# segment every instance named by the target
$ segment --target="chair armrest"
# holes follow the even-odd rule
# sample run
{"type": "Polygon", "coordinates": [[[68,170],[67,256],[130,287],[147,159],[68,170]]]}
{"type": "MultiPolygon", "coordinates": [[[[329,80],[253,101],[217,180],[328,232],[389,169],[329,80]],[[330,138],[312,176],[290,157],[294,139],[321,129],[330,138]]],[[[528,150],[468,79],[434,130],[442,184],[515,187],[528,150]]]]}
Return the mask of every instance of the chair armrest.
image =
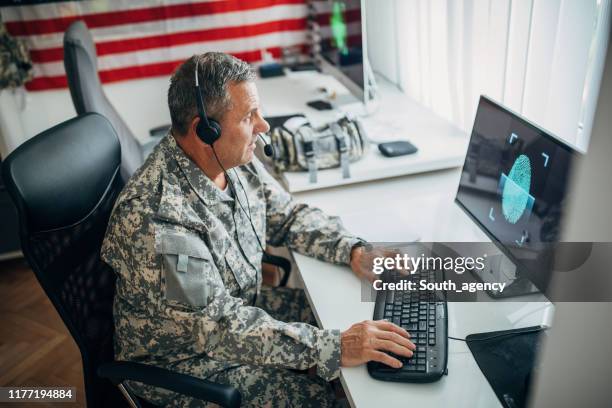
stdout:
{"type": "Polygon", "coordinates": [[[278,286],[282,287],[286,286],[288,280],[290,275],[291,269],[291,262],[288,260],[282,257],[274,255],[265,252],[263,253],[262,262],[265,263],[270,264],[281,268],[283,271],[283,276],[278,286]]]}
{"type": "Polygon", "coordinates": [[[126,380],[136,381],[153,386],[162,388],[205,401],[212,402],[225,407],[239,407],[241,402],[241,394],[237,389],[231,386],[216,383],[157,367],[138,363],[122,361],[116,361],[99,366],[97,372],[100,377],[110,380],[116,385],[126,380]]]}

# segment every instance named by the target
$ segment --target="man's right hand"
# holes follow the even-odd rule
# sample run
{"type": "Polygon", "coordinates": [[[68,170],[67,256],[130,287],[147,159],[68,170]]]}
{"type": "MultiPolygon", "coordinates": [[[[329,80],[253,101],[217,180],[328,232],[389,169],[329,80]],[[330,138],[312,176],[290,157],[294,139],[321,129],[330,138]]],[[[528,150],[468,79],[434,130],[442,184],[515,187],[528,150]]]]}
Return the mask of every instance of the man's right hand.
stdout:
{"type": "Polygon", "coordinates": [[[354,324],[347,330],[341,333],[341,366],[346,367],[350,367],[360,365],[369,361],[375,361],[383,363],[394,368],[398,368],[402,367],[402,363],[385,352],[390,352],[400,356],[411,357],[416,347],[410,340],[410,336],[407,331],[390,322],[384,320],[376,321],[369,320],[354,324]]]}

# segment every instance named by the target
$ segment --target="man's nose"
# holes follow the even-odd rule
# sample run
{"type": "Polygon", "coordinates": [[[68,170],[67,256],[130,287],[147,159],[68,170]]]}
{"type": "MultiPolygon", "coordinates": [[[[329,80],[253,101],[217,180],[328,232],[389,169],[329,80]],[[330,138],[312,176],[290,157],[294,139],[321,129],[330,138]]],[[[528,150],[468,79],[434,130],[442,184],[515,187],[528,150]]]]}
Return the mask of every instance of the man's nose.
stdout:
{"type": "Polygon", "coordinates": [[[261,118],[260,119],[257,125],[256,133],[265,133],[269,131],[270,130],[270,126],[268,122],[265,119],[261,118]]]}

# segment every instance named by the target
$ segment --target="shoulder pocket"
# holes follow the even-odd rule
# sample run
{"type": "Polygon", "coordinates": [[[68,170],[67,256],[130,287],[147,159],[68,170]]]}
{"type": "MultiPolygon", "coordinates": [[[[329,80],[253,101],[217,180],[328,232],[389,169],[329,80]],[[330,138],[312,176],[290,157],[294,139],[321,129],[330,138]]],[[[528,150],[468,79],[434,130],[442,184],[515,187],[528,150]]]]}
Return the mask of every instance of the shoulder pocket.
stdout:
{"type": "Polygon", "coordinates": [[[209,304],[217,293],[223,290],[223,283],[215,265],[211,254],[208,248],[198,236],[189,233],[161,230],[156,232],[156,251],[161,255],[163,264],[162,271],[162,290],[165,298],[168,303],[200,308],[209,304]]]}

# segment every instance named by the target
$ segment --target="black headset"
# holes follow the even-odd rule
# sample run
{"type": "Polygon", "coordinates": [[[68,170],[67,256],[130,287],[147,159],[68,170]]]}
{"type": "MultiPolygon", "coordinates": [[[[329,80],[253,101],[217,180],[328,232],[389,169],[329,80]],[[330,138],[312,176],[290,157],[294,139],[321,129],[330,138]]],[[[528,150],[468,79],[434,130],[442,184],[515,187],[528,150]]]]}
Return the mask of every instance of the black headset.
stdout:
{"type": "MultiPolygon", "coordinates": [[[[205,111],[201,90],[199,84],[198,74],[199,60],[200,59],[196,58],[195,75],[195,95],[198,115],[200,119],[196,127],[196,133],[200,140],[207,144],[212,146],[221,136],[221,126],[217,121],[208,117],[205,111]]],[[[260,133],[259,136],[264,144],[264,154],[269,157],[274,157],[275,153],[273,146],[265,140],[260,133]]]]}
{"type": "Polygon", "coordinates": [[[200,120],[196,127],[196,134],[205,144],[212,145],[221,137],[221,127],[219,123],[213,119],[209,119],[206,114],[199,84],[198,73],[199,59],[196,57],[195,78],[195,91],[197,110],[200,120]]]}
{"type": "MultiPolygon", "coordinates": [[[[265,249],[263,244],[260,240],[252,221],[248,196],[238,174],[234,173],[244,193],[247,203],[247,209],[246,211],[240,200],[235,187],[225,168],[223,166],[216,152],[213,144],[221,137],[221,127],[219,123],[213,119],[208,118],[205,111],[204,104],[199,83],[198,74],[199,60],[196,56],[195,77],[195,88],[197,109],[200,120],[196,127],[196,134],[203,142],[211,146],[216,160],[225,175],[229,187],[232,191],[235,200],[247,218],[255,236],[257,242],[263,253],[265,253],[265,249]]],[[[274,156],[274,149],[259,133],[259,136],[264,143],[264,151],[266,155],[270,157],[274,156]]],[[[239,236],[237,238],[238,244],[249,264],[257,269],[248,258],[241,244],[239,236]]],[[[256,294],[253,301],[254,306],[257,296],[256,294]]],[[[235,217],[233,222],[236,224],[235,217]]],[[[234,217],[234,211],[231,216],[234,217]]]]}

